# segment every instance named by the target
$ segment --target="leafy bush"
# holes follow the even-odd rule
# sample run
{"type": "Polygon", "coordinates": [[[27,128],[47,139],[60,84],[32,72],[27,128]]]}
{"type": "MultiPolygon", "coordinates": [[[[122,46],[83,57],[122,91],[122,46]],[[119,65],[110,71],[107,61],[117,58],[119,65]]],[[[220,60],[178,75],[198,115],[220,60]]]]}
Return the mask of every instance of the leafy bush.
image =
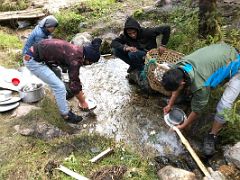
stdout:
{"type": "Polygon", "coordinates": [[[27,0],[14,0],[16,1],[10,0],[3,0],[2,2],[1,0],[0,11],[11,11],[18,10],[22,10],[27,8],[29,4],[29,1],[27,0]]]}
{"type": "Polygon", "coordinates": [[[239,131],[240,127],[240,116],[239,112],[240,104],[240,100],[238,100],[234,105],[232,109],[224,111],[224,118],[226,119],[227,123],[227,127],[222,130],[221,134],[223,137],[223,142],[226,143],[235,143],[239,141],[240,141],[240,135],[239,131]]]}
{"type": "Polygon", "coordinates": [[[55,14],[55,16],[57,19],[59,23],[59,25],[54,33],[54,35],[58,38],[70,40],[75,34],[79,32],[79,24],[85,20],[85,18],[79,14],[76,13],[70,10],[64,10],[59,13],[55,14]]]}

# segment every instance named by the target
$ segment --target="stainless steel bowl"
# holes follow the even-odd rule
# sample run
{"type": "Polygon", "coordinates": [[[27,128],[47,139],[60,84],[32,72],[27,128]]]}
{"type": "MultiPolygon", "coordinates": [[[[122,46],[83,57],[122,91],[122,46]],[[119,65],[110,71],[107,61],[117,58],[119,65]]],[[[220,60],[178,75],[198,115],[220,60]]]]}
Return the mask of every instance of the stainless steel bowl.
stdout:
{"type": "Polygon", "coordinates": [[[33,88],[25,87],[21,88],[20,92],[19,92],[23,102],[30,103],[36,102],[41,100],[44,96],[44,92],[43,85],[41,84],[34,84],[31,86],[35,88],[33,88]]]}
{"type": "Polygon", "coordinates": [[[172,126],[174,125],[175,126],[183,123],[186,118],[187,118],[185,112],[182,110],[178,108],[174,107],[168,114],[164,115],[164,119],[167,124],[167,125],[172,126]]]}

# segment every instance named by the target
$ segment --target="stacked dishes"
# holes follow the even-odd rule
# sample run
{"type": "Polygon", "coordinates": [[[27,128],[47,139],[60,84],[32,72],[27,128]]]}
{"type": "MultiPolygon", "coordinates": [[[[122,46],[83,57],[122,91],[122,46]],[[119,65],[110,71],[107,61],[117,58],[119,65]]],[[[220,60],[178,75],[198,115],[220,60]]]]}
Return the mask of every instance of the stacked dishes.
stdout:
{"type": "Polygon", "coordinates": [[[12,91],[8,90],[0,90],[0,112],[5,112],[13,109],[19,106],[19,102],[17,102],[21,100],[21,98],[20,97],[16,97],[12,96],[12,91]]]}

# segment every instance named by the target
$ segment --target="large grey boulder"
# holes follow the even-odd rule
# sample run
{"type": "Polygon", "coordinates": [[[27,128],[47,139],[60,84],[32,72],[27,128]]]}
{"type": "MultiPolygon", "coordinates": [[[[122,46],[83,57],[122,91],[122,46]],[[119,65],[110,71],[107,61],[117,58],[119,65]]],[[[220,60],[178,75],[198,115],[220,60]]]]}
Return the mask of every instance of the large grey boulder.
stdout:
{"type": "Polygon", "coordinates": [[[93,38],[88,32],[82,32],[84,33],[79,33],[75,35],[71,41],[71,43],[72,43],[79,46],[85,46],[90,44],[93,38]]]}
{"type": "Polygon", "coordinates": [[[239,142],[234,145],[235,146],[230,147],[224,151],[224,156],[228,162],[232,163],[238,167],[240,170],[240,142],[239,142]]]}
{"type": "Polygon", "coordinates": [[[158,171],[158,175],[159,179],[164,180],[181,180],[179,179],[184,180],[196,180],[196,177],[194,173],[178,168],[177,168],[170,166],[165,166],[165,167],[161,169],[158,171]]]}

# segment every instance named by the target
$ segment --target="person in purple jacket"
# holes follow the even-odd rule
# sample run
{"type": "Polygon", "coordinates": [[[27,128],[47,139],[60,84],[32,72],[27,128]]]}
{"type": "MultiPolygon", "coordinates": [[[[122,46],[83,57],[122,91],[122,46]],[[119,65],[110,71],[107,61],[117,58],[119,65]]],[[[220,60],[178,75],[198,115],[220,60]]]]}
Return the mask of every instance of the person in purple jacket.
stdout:
{"type": "Polygon", "coordinates": [[[33,45],[26,53],[24,63],[30,71],[44,82],[50,86],[54,93],[57,105],[59,109],[60,113],[66,122],[73,123],[77,123],[81,121],[82,117],[75,114],[70,110],[66,98],[66,89],[63,82],[60,80],[50,68],[52,64],[67,67],[70,81],[69,86],[71,90],[79,101],[79,105],[84,109],[88,109],[88,105],[85,98],[82,88],[81,82],[79,76],[79,71],[80,67],[84,65],[91,64],[98,61],[100,57],[99,47],[101,46],[102,40],[98,38],[94,38],[90,45],[81,47],[72,44],[63,40],[55,39],[49,39],[43,40],[38,43],[33,45]]]}

